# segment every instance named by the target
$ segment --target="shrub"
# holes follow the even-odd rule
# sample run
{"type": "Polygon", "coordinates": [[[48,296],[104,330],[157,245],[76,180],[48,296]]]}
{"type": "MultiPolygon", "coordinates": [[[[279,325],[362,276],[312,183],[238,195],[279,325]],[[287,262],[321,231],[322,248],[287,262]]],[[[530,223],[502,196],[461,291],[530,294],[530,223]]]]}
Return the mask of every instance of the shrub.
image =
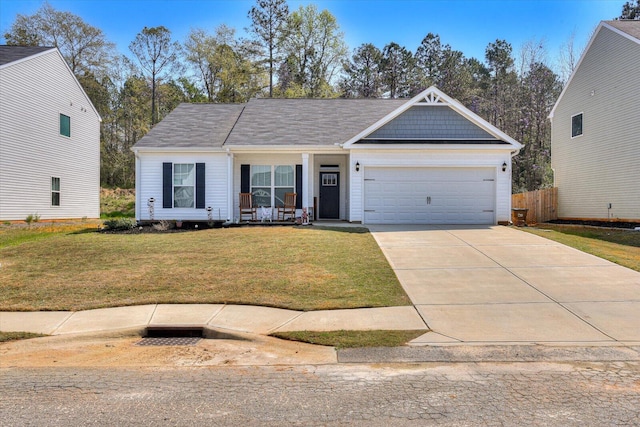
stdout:
{"type": "Polygon", "coordinates": [[[30,214],[26,217],[25,222],[30,226],[32,222],[39,222],[40,218],[40,215],[36,213],[37,214],[30,214]]]}
{"type": "Polygon", "coordinates": [[[134,228],[136,225],[136,221],[131,218],[115,218],[104,221],[105,227],[110,230],[126,230],[134,228]]]}

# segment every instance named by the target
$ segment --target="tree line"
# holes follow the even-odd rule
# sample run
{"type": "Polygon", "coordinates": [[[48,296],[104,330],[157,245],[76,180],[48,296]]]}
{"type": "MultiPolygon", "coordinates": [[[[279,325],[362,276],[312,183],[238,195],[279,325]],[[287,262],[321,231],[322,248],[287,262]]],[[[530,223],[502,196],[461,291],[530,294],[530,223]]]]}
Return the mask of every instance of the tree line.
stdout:
{"type": "MultiPolygon", "coordinates": [[[[313,3],[290,12],[286,0],[258,0],[247,13],[250,38],[239,37],[234,29],[222,24],[212,31],[193,27],[183,42],[173,39],[170,29],[163,26],[143,28],[129,44],[130,55],[119,54],[100,29],[88,24],[79,16],[55,9],[46,2],[32,15],[18,15],[4,36],[8,45],[57,46],[101,116],[101,185],[109,187],[134,187],[135,166],[130,147],[181,102],[243,103],[253,97],[316,98],[410,98],[433,84],[522,143],[524,147],[513,163],[513,186],[515,193],[551,186],[553,180],[550,164],[550,125],[547,116],[577,60],[571,39],[562,50],[562,75],[558,75],[548,64],[542,42],[530,42],[516,55],[507,40],[497,40],[487,45],[484,59],[468,58],[461,52],[442,42],[437,34],[428,33],[414,50],[391,41],[381,49],[367,42],[350,52],[336,18],[327,10],[319,11],[313,3]]],[[[640,1],[624,3],[620,19],[640,19],[640,1]]]]}

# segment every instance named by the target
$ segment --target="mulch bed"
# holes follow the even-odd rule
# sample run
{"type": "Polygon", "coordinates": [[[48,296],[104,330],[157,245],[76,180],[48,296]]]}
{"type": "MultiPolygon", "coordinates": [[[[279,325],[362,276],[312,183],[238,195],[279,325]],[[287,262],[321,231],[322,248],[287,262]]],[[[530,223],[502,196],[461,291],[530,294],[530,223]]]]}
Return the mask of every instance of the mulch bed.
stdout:
{"type": "Polygon", "coordinates": [[[612,228],[629,229],[635,229],[636,227],[640,227],[640,222],[630,222],[608,221],[600,221],[578,220],[549,220],[548,223],[560,225],[578,225],[600,227],[612,228]]]}

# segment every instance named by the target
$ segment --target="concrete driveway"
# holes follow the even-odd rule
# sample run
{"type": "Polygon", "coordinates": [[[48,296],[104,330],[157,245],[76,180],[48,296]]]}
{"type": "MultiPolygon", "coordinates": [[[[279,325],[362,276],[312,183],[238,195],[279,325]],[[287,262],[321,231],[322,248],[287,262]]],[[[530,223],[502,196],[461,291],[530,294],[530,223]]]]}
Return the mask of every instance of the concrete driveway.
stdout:
{"type": "Polygon", "coordinates": [[[638,345],[640,341],[640,273],[558,243],[512,228],[500,226],[376,226],[369,227],[417,310],[432,331],[413,341],[412,345],[423,345],[467,343],[538,343],[583,345],[638,345]]]}

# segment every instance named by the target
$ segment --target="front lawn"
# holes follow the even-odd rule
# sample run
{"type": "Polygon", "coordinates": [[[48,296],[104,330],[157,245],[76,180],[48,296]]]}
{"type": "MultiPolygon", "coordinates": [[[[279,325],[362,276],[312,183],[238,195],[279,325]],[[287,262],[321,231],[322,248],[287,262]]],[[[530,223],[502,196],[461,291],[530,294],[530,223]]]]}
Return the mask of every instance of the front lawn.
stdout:
{"type": "Polygon", "coordinates": [[[640,231],[631,230],[584,226],[547,224],[539,224],[535,227],[525,227],[521,229],[575,248],[640,272],[640,231]]]}
{"type": "Polygon", "coordinates": [[[34,237],[29,234],[38,232],[12,227],[0,227],[0,311],[41,310],[83,310],[103,307],[161,303],[219,303],[259,305],[301,310],[309,310],[409,305],[409,300],[370,233],[355,233],[337,229],[312,228],[262,227],[215,229],[178,233],[156,234],[109,234],[92,232],[49,231],[34,237]],[[19,233],[19,238],[13,238],[12,233],[19,233]]]}

